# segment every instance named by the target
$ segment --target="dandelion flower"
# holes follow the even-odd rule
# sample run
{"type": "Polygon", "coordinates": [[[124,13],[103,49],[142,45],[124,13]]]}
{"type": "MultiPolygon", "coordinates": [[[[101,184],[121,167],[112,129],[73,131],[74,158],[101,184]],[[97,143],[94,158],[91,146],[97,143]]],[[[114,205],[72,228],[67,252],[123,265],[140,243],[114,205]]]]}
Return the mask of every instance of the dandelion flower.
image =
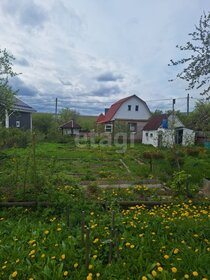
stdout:
{"type": "Polygon", "coordinates": [[[177,268],[176,267],[172,267],[171,270],[174,274],[175,273],[177,272],[177,268]]]}
{"type": "Polygon", "coordinates": [[[144,277],[143,275],[142,280],[147,280],[148,279],[145,275],[144,277]]]}
{"type": "Polygon", "coordinates": [[[78,267],[78,263],[75,263],[74,266],[74,268],[77,268],[78,267]]]}
{"type": "Polygon", "coordinates": [[[197,277],[198,276],[198,272],[197,271],[193,271],[192,274],[193,276],[197,277]]]}
{"type": "Polygon", "coordinates": [[[89,273],[86,279],[87,280],[92,280],[92,273],[89,273]]]}
{"type": "Polygon", "coordinates": [[[96,273],[96,277],[100,277],[100,273],[96,273]]]}
{"type": "Polygon", "coordinates": [[[66,276],[68,275],[68,271],[64,271],[63,275],[66,276]]]}
{"type": "Polygon", "coordinates": [[[12,273],[12,277],[15,278],[17,275],[18,274],[17,271],[15,271],[12,273]]]}
{"type": "Polygon", "coordinates": [[[164,271],[162,270],[164,269],[160,266],[156,269],[160,272],[164,271]]]}
{"type": "Polygon", "coordinates": [[[151,273],[153,277],[156,277],[157,275],[157,273],[154,269],[151,273]]]}
{"type": "Polygon", "coordinates": [[[187,274],[185,274],[184,277],[185,279],[189,279],[189,275],[187,274]]]}

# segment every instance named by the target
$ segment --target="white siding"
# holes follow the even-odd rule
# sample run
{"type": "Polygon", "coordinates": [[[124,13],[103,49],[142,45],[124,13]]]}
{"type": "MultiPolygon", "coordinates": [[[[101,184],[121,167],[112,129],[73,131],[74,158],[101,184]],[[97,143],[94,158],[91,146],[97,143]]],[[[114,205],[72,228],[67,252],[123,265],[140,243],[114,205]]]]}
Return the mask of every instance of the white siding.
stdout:
{"type": "Polygon", "coordinates": [[[134,96],[129,99],[130,100],[125,101],[113,117],[112,121],[113,120],[117,119],[136,120],[147,120],[150,118],[151,114],[146,104],[142,101],[137,98],[137,97],[134,96]],[[131,110],[129,112],[128,108],[128,104],[129,105],[131,106],[131,110]],[[138,111],[136,111],[136,106],[138,106],[138,111]]]}
{"type": "Polygon", "coordinates": [[[150,131],[143,131],[142,142],[144,144],[150,144],[156,147],[158,146],[158,135],[156,130],[152,130],[150,131]]]}

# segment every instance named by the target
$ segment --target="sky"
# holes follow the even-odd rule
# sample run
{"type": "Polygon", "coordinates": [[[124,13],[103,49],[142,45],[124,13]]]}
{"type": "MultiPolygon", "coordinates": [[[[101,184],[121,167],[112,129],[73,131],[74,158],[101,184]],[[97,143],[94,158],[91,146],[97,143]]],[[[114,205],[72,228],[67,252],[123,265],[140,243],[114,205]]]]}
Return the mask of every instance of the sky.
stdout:
{"type": "Polygon", "coordinates": [[[135,94],[147,103],[151,111],[158,110],[168,110],[172,108],[172,98],[176,99],[175,110],[186,111],[186,95],[190,93],[190,109],[192,110],[195,100],[202,98],[197,91],[186,91],[187,84],[183,81],[176,79],[170,82],[182,68],[178,67],[169,67],[170,59],[176,60],[186,55],[175,47],[178,45],[184,45],[190,38],[188,34],[194,31],[204,10],[209,11],[209,0],[118,0],[0,0],[0,49],[5,49],[15,57],[13,69],[21,75],[12,78],[10,82],[14,90],[19,90],[17,94],[19,98],[40,112],[55,112],[55,101],[58,97],[58,111],[64,108],[69,108],[75,110],[84,115],[97,115],[119,99],[135,94]]]}

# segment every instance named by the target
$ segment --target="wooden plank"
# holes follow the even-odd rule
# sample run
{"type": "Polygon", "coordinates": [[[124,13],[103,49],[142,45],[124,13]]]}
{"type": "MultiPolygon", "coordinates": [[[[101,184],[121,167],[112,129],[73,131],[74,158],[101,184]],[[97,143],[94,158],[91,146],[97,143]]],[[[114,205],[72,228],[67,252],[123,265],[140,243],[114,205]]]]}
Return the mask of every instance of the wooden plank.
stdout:
{"type": "Polygon", "coordinates": [[[128,167],[121,158],[120,161],[123,165],[129,174],[130,173],[131,173],[130,169],[128,167]]]}

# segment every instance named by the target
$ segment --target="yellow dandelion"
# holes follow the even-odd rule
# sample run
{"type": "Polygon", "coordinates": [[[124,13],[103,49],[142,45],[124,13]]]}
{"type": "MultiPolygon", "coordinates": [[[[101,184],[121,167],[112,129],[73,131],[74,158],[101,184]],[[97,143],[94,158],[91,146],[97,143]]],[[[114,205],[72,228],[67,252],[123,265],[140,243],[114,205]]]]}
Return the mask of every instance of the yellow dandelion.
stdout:
{"type": "Polygon", "coordinates": [[[44,233],[46,235],[50,234],[49,233],[49,230],[45,230],[44,233]]]}
{"type": "Polygon", "coordinates": [[[176,249],[174,249],[173,253],[176,254],[180,251],[179,250],[177,247],[176,249]]]}
{"type": "Polygon", "coordinates": [[[65,258],[65,254],[62,254],[61,257],[62,260],[66,259],[65,258]]]}
{"type": "Polygon", "coordinates": [[[100,277],[100,273],[96,273],[96,276],[97,278],[100,277]]]}
{"type": "Polygon", "coordinates": [[[78,263],[75,263],[74,266],[74,268],[77,268],[78,267],[78,263]]]}
{"type": "Polygon", "coordinates": [[[162,270],[164,269],[160,266],[156,269],[160,272],[164,271],[162,270]]]}
{"type": "Polygon", "coordinates": [[[43,254],[45,253],[41,254],[41,258],[45,258],[45,254],[43,254]]]}
{"type": "Polygon", "coordinates": [[[95,238],[93,242],[94,244],[98,242],[99,240],[99,238],[95,238]]]}
{"type": "Polygon", "coordinates": [[[87,277],[86,276],[86,280],[92,280],[92,273],[89,273],[87,277]]]}
{"type": "Polygon", "coordinates": [[[192,274],[195,278],[196,277],[198,276],[198,272],[197,271],[193,271],[192,274]]]}
{"type": "Polygon", "coordinates": [[[164,255],[165,260],[166,259],[169,259],[169,255],[164,255]]]}
{"type": "Polygon", "coordinates": [[[147,280],[148,278],[146,276],[142,276],[142,280],[147,280]]]}
{"type": "Polygon", "coordinates": [[[184,277],[185,279],[189,279],[189,275],[187,274],[185,274],[184,277]]]}
{"type": "Polygon", "coordinates": [[[63,275],[66,276],[68,275],[68,271],[64,271],[63,275]]]}
{"type": "Polygon", "coordinates": [[[172,267],[171,270],[174,274],[175,273],[177,272],[177,268],[176,267],[172,267]]]}
{"type": "Polygon", "coordinates": [[[91,270],[93,267],[93,265],[91,264],[87,267],[91,270]]]}
{"type": "Polygon", "coordinates": [[[153,277],[156,277],[157,276],[157,272],[154,270],[153,269],[151,273],[153,277]]]}
{"type": "Polygon", "coordinates": [[[93,255],[92,259],[93,257],[94,261],[97,257],[97,255],[93,255]]]}
{"type": "Polygon", "coordinates": [[[12,277],[15,278],[17,275],[18,274],[17,271],[15,271],[12,273],[12,277]]]}

